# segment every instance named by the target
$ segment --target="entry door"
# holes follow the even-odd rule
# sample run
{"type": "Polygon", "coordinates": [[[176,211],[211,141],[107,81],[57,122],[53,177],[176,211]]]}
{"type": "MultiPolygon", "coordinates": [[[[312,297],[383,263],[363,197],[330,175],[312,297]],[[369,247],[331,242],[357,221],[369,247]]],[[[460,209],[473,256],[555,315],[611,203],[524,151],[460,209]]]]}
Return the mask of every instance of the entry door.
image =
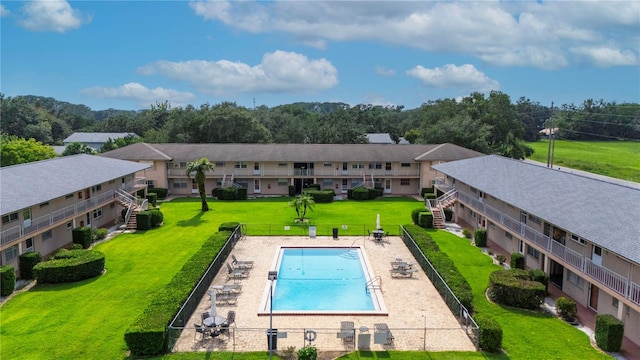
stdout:
{"type": "Polygon", "coordinates": [[[30,208],[23,210],[23,226],[26,227],[30,227],[31,225],[31,212],[30,208]]]}
{"type": "Polygon", "coordinates": [[[598,246],[593,245],[592,248],[592,256],[591,261],[596,265],[601,266],[602,264],[602,248],[598,246]]]}
{"type": "Polygon", "coordinates": [[[258,179],[254,179],[254,193],[260,193],[261,191],[261,181],[258,179]]]}
{"type": "Polygon", "coordinates": [[[391,193],[392,191],[391,187],[392,183],[392,180],[390,179],[384,179],[384,193],[391,193]]]}
{"type": "Polygon", "coordinates": [[[197,194],[199,193],[198,188],[198,186],[195,180],[196,179],[192,179],[192,188],[191,193],[193,194],[197,194]]]}
{"type": "Polygon", "coordinates": [[[348,175],[348,164],[347,162],[343,162],[342,167],[342,174],[344,175],[348,175]]]}
{"type": "Polygon", "coordinates": [[[589,299],[589,307],[595,310],[597,310],[598,306],[599,288],[595,286],[591,283],[589,287],[590,288],[589,299]]]}
{"type": "Polygon", "coordinates": [[[253,174],[256,175],[260,175],[261,173],[260,163],[256,163],[258,162],[254,163],[254,167],[253,174]]]}

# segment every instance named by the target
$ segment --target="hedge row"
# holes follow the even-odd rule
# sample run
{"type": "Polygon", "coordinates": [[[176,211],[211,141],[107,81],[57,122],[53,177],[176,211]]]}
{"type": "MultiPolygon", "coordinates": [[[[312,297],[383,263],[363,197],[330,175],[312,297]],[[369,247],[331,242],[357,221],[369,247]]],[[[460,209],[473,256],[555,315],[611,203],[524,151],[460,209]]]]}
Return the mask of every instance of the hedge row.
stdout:
{"type": "Polygon", "coordinates": [[[532,280],[531,272],[519,269],[511,269],[507,270],[497,270],[490,274],[489,282],[490,287],[489,292],[491,299],[501,304],[526,309],[539,309],[547,294],[545,285],[539,282],[532,280]]]}
{"type": "Polygon", "coordinates": [[[478,314],[473,316],[479,328],[478,346],[483,350],[491,352],[498,352],[501,348],[502,345],[503,331],[500,325],[493,319],[487,316],[480,314],[478,314]]]}
{"type": "Polygon", "coordinates": [[[222,247],[232,233],[228,231],[220,231],[209,237],[202,246],[184,265],[168,284],[157,293],[146,309],[129,327],[125,333],[125,341],[133,356],[143,356],[160,354],[164,352],[166,337],[165,329],[182,305],[222,247]]]}
{"type": "Polygon", "coordinates": [[[14,291],[16,282],[16,278],[15,271],[13,266],[0,266],[0,296],[8,296],[14,291]]]}
{"type": "Polygon", "coordinates": [[[378,197],[383,195],[383,188],[376,188],[372,189],[364,187],[357,187],[355,188],[347,190],[347,198],[355,200],[373,200],[378,197]]]}
{"type": "Polygon", "coordinates": [[[152,228],[158,227],[163,221],[163,214],[159,209],[155,208],[144,211],[138,212],[136,215],[136,230],[148,230],[152,228]]]}
{"type": "Polygon", "coordinates": [[[34,266],[42,261],[42,256],[40,252],[29,251],[31,252],[22,253],[19,257],[20,279],[34,279],[35,277],[33,271],[34,266]]]}
{"type": "Polygon", "coordinates": [[[475,230],[474,239],[475,245],[478,247],[486,247],[487,241],[487,233],[486,229],[478,228],[475,230]]]}
{"type": "Polygon", "coordinates": [[[33,268],[33,272],[35,277],[39,283],[62,283],[78,281],[98,276],[104,272],[105,258],[103,253],[98,251],[81,249],[69,250],[63,249],[56,253],[50,260],[36,264],[33,268]]]}
{"type": "Polygon", "coordinates": [[[315,203],[330,203],[332,202],[335,195],[335,192],[332,190],[323,190],[309,189],[304,191],[304,193],[310,195],[313,199],[315,203]]]}
{"type": "Polygon", "coordinates": [[[72,242],[75,244],[81,244],[84,249],[88,249],[90,247],[93,240],[93,235],[91,227],[86,226],[82,227],[77,227],[72,230],[72,242]]]}
{"type": "Polygon", "coordinates": [[[405,229],[412,237],[423,253],[462,304],[470,313],[474,313],[473,296],[471,288],[465,278],[461,275],[451,259],[445,253],[441,252],[439,248],[426,231],[417,225],[404,225],[405,229]]]}
{"type": "Polygon", "coordinates": [[[597,345],[604,351],[613,352],[619,352],[621,348],[624,334],[624,323],[620,320],[610,314],[604,314],[600,315],[596,315],[595,337],[597,345]]]}
{"type": "Polygon", "coordinates": [[[164,200],[166,197],[168,193],[168,189],[164,188],[155,188],[151,189],[148,189],[148,193],[154,193],[157,195],[157,199],[160,200],[164,200]]]}

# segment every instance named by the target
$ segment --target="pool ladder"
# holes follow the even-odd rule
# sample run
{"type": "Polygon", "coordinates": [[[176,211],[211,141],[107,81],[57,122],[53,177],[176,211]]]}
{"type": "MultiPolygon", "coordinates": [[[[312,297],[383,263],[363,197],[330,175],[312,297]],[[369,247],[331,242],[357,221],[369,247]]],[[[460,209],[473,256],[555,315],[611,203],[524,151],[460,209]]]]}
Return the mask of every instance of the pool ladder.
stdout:
{"type": "Polygon", "coordinates": [[[381,276],[376,276],[370,280],[366,283],[366,287],[365,290],[367,294],[369,294],[371,289],[380,289],[381,291],[381,276]]]}

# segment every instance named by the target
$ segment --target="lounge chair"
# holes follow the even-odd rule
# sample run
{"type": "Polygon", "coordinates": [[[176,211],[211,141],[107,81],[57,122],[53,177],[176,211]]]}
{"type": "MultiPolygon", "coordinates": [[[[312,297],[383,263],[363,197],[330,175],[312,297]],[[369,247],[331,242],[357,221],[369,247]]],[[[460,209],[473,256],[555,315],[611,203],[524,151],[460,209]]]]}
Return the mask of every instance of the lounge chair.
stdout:
{"type": "Polygon", "coordinates": [[[388,327],[387,323],[374,323],[374,343],[379,344],[383,344],[388,345],[392,344],[394,339],[393,335],[388,327]]]}
{"type": "Polygon", "coordinates": [[[228,304],[235,304],[239,295],[238,293],[234,292],[228,292],[217,295],[216,299],[219,301],[223,301],[227,303],[228,304]]]}
{"type": "Polygon", "coordinates": [[[247,269],[252,268],[254,263],[254,261],[241,261],[236,258],[235,255],[232,254],[231,256],[232,260],[232,264],[238,268],[247,269]]]}
{"type": "Polygon", "coordinates": [[[227,262],[228,274],[227,278],[236,280],[243,279],[248,277],[249,273],[246,269],[234,268],[228,263],[227,262]]]}
{"type": "Polygon", "coordinates": [[[396,260],[391,262],[392,269],[412,269],[414,265],[418,264],[415,262],[406,262],[399,259],[396,260]]]}
{"type": "Polygon", "coordinates": [[[417,269],[407,268],[398,268],[396,269],[390,269],[391,276],[394,277],[412,277],[414,273],[419,271],[417,269]]]}
{"type": "Polygon", "coordinates": [[[354,323],[355,322],[349,321],[342,321],[341,324],[341,329],[339,333],[338,332],[337,337],[342,339],[344,343],[350,343],[354,341],[355,332],[354,323]]]}

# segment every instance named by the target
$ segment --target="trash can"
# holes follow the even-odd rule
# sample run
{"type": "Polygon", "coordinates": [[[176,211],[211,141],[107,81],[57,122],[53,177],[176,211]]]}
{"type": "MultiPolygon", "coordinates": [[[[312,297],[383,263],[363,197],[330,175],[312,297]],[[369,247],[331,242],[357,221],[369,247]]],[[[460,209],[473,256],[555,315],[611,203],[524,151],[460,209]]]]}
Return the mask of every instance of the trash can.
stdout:
{"type": "Polygon", "coordinates": [[[338,228],[334,228],[332,229],[333,231],[333,239],[338,239],[338,228]]]}
{"type": "Polygon", "coordinates": [[[267,329],[266,334],[267,334],[268,350],[277,350],[277,337],[278,329],[267,329]]]}

